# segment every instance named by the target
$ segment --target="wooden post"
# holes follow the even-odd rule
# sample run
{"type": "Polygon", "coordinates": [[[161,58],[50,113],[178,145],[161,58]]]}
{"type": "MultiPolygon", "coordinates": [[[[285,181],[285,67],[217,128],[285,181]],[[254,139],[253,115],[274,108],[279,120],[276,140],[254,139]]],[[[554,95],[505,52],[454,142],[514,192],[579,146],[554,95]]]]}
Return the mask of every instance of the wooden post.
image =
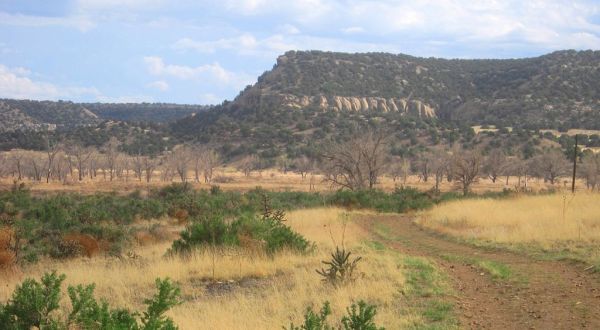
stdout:
{"type": "Polygon", "coordinates": [[[573,159],[573,165],[572,184],[572,193],[575,193],[575,182],[576,178],[577,162],[578,141],[578,137],[576,133],[575,138],[574,154],[573,159]]]}

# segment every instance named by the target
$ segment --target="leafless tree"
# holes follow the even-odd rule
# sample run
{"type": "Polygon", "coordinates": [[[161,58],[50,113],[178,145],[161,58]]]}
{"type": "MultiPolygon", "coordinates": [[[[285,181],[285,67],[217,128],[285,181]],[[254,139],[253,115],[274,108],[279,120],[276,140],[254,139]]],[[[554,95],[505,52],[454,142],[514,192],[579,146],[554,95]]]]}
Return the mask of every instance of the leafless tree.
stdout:
{"type": "Polygon", "coordinates": [[[454,153],[451,159],[452,172],[454,176],[454,180],[459,184],[465,196],[470,192],[470,187],[477,179],[480,171],[482,160],[480,153],[473,151],[460,151],[454,153]]]}
{"type": "Polygon", "coordinates": [[[34,151],[29,151],[25,153],[24,159],[26,160],[28,176],[32,178],[36,181],[42,181],[42,173],[46,167],[44,155],[34,151]]]}
{"type": "Polygon", "coordinates": [[[355,135],[345,142],[334,142],[329,145],[321,155],[324,167],[325,178],[334,185],[353,190],[358,190],[367,188],[372,189],[377,182],[378,177],[383,171],[385,164],[385,160],[388,154],[387,149],[387,134],[379,131],[369,130],[363,133],[355,135]]]}
{"type": "Polygon", "coordinates": [[[428,153],[424,154],[420,154],[413,162],[412,166],[415,173],[418,173],[420,179],[424,182],[428,182],[429,177],[431,174],[431,165],[432,161],[435,157],[428,153]]]}
{"type": "Polygon", "coordinates": [[[586,186],[591,190],[595,190],[600,183],[600,154],[589,153],[584,155],[582,159],[581,169],[579,173],[586,181],[586,186]]]}
{"type": "Polygon", "coordinates": [[[69,156],[72,157],[78,172],[78,180],[82,181],[86,172],[86,167],[91,156],[93,152],[92,148],[83,147],[83,146],[77,143],[71,143],[67,149],[69,156]]]}
{"type": "Polygon", "coordinates": [[[491,179],[494,184],[500,176],[505,172],[507,164],[507,159],[503,151],[499,149],[493,149],[489,154],[484,161],[483,168],[483,172],[491,179]]]}
{"type": "Polygon", "coordinates": [[[311,172],[314,168],[314,165],[312,161],[306,156],[302,156],[300,157],[294,161],[294,166],[296,170],[301,176],[303,180],[305,179],[307,174],[311,172]]]}
{"type": "Polygon", "coordinates": [[[104,175],[108,169],[109,177],[110,181],[113,181],[114,177],[116,176],[117,172],[118,163],[120,159],[120,155],[118,151],[118,142],[115,138],[111,138],[104,148],[104,166],[103,171],[104,175]]]}
{"type": "Polygon", "coordinates": [[[12,168],[15,173],[16,171],[17,179],[18,181],[22,180],[23,176],[23,160],[26,154],[27,153],[23,150],[12,150],[10,153],[10,159],[12,164],[12,168]]]}
{"type": "Polygon", "coordinates": [[[209,183],[212,181],[214,169],[221,164],[221,159],[219,153],[215,150],[211,148],[205,147],[204,146],[202,154],[202,162],[203,174],[205,183],[209,183]]]}
{"type": "Polygon", "coordinates": [[[434,191],[440,192],[440,185],[444,177],[447,172],[450,165],[450,157],[447,155],[440,152],[437,156],[431,158],[430,165],[430,169],[435,179],[434,191]]]}
{"type": "Polygon", "coordinates": [[[159,159],[148,156],[143,157],[143,166],[146,178],[147,183],[151,182],[153,172],[154,172],[159,163],[159,159]]]}
{"type": "Polygon", "coordinates": [[[257,169],[259,161],[258,156],[254,155],[249,155],[244,157],[238,162],[237,169],[242,172],[243,172],[244,176],[250,176],[251,172],[257,169]]]}
{"type": "Polygon", "coordinates": [[[46,183],[49,183],[52,173],[55,158],[59,151],[61,151],[62,146],[56,141],[53,141],[49,136],[45,136],[46,148],[45,150],[47,159],[46,162],[46,183]]]}
{"type": "Polygon", "coordinates": [[[518,179],[517,185],[517,189],[521,189],[523,184],[524,189],[528,189],[528,178],[532,171],[532,160],[528,160],[520,159],[516,157],[511,157],[509,163],[506,168],[506,174],[507,176],[506,181],[508,185],[508,177],[511,175],[516,176],[518,179]]]}
{"type": "Polygon", "coordinates": [[[192,153],[190,147],[186,146],[177,146],[172,152],[168,158],[168,162],[173,169],[177,174],[182,182],[187,182],[187,176],[189,168],[189,165],[192,159],[192,153]]]}
{"type": "Polygon", "coordinates": [[[556,149],[550,149],[545,151],[541,154],[535,157],[533,161],[533,167],[535,174],[539,177],[543,178],[545,182],[548,181],[553,185],[559,177],[566,174],[569,168],[569,164],[565,156],[560,150],[556,149]]]}
{"type": "Polygon", "coordinates": [[[131,157],[131,161],[130,164],[132,165],[134,174],[138,181],[142,181],[143,172],[144,166],[144,156],[137,154],[131,157]]]}

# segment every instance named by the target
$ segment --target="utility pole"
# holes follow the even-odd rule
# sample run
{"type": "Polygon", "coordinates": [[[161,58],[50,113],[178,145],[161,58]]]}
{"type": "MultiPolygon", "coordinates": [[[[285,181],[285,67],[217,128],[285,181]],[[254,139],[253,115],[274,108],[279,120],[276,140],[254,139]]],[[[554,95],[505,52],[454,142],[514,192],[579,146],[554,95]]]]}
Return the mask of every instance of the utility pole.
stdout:
{"type": "Polygon", "coordinates": [[[575,185],[576,175],[577,165],[578,141],[578,137],[576,133],[575,138],[574,152],[573,159],[573,167],[572,186],[572,193],[575,193],[575,185]]]}

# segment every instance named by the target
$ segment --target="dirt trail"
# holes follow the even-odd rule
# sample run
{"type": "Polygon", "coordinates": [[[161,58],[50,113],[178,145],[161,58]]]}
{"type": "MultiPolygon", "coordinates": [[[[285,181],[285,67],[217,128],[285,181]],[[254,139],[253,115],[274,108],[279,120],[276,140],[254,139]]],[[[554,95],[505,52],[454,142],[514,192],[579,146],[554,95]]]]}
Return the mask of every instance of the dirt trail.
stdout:
{"type": "Polygon", "coordinates": [[[362,224],[369,229],[390,247],[406,254],[432,258],[450,277],[456,293],[456,313],[463,328],[472,329],[600,329],[600,279],[597,275],[584,271],[583,266],[561,261],[540,261],[512,253],[501,251],[490,251],[449,241],[423,230],[412,222],[408,216],[398,215],[380,215],[376,216],[363,216],[357,219],[362,224]],[[469,263],[470,259],[493,261],[502,263],[510,267],[516,278],[522,277],[523,280],[494,280],[480,269],[469,263]]]}

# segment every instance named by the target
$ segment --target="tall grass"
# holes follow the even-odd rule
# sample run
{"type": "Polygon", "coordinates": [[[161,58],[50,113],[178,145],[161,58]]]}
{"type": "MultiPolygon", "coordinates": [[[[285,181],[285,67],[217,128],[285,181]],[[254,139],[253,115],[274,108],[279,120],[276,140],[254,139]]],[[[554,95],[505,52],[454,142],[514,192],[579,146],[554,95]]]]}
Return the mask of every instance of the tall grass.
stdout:
{"type": "Polygon", "coordinates": [[[520,196],[503,199],[479,199],[459,200],[438,205],[423,214],[419,221],[421,225],[441,232],[466,238],[480,239],[503,243],[537,243],[549,246],[558,241],[600,242],[600,194],[586,193],[579,193],[575,195],[567,194],[558,194],[531,196],[520,196]]]}
{"type": "Polygon", "coordinates": [[[199,325],[214,329],[278,329],[293,322],[298,325],[307,306],[317,308],[326,300],[331,301],[334,314],[331,319],[339,319],[345,311],[345,307],[361,299],[378,306],[377,323],[392,329],[405,328],[421,316],[398,313],[405,307],[399,298],[399,292],[405,283],[399,257],[391,252],[374,250],[366,247],[362,242],[368,237],[363,228],[349,220],[350,215],[340,209],[324,208],[324,209],[292,211],[288,213],[286,224],[316,244],[316,249],[312,254],[304,255],[283,251],[270,256],[232,249],[216,251],[218,257],[214,259],[212,249],[199,250],[184,258],[174,257],[164,258],[170,243],[141,247],[135,251],[140,257],[122,261],[100,258],[63,261],[47,260],[25,267],[22,273],[7,275],[0,279],[0,301],[6,301],[17,284],[25,277],[36,277],[51,268],[67,275],[64,286],[96,282],[96,292],[98,297],[106,298],[114,307],[142,308],[143,300],[153,291],[155,278],[169,277],[180,285],[185,302],[168,313],[182,329],[197,329],[199,325]],[[321,261],[328,258],[335,241],[340,245],[342,240],[357,255],[364,256],[359,268],[360,278],[354,285],[336,289],[322,282],[314,269],[321,268],[321,261]],[[209,285],[214,276],[218,283],[209,285]]]}

